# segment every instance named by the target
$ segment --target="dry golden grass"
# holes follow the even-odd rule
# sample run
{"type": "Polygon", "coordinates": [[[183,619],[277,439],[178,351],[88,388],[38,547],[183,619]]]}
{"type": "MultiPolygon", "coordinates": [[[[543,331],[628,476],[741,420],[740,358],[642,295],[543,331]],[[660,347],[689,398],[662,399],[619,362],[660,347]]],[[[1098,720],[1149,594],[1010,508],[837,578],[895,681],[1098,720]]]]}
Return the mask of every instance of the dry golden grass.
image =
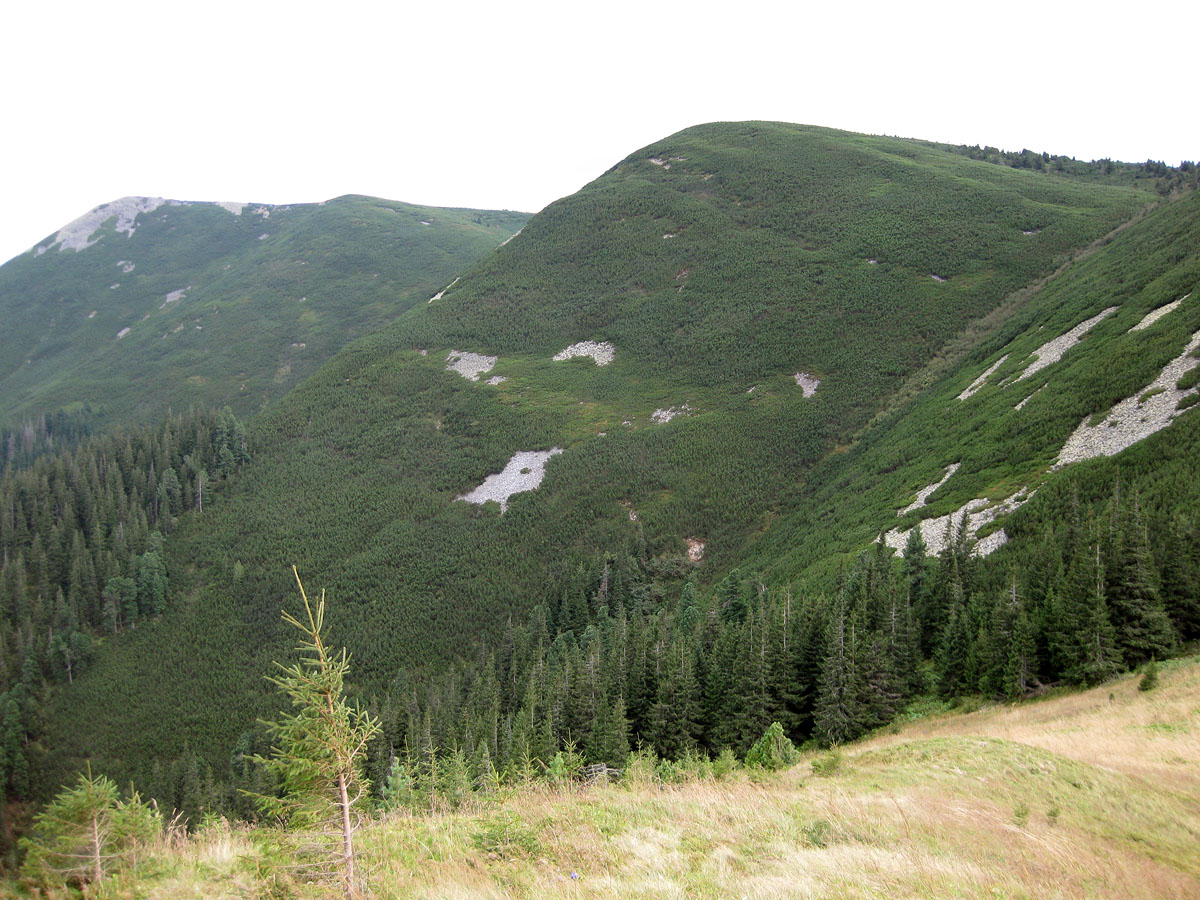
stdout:
{"type": "MultiPolygon", "coordinates": [[[[1199,898],[1200,879],[1200,659],[1163,665],[1157,690],[1140,693],[1132,676],[1089,692],[922,721],[842,750],[839,763],[827,777],[812,773],[829,759],[815,754],[785,773],[755,779],[743,772],[724,779],[663,786],[651,782],[586,789],[524,789],[457,813],[434,816],[396,816],[375,824],[360,835],[375,896],[386,898],[739,898],[1199,898]]],[[[250,834],[228,831],[207,834],[109,895],[149,897],[319,896],[321,887],[295,884],[269,890],[256,873],[250,834]]]]}
{"type": "Polygon", "coordinates": [[[1200,755],[1200,665],[1191,659],[1162,665],[1166,676],[1157,689],[1145,693],[1137,690],[1139,678],[1131,675],[1091,691],[1054,698],[1045,702],[997,706],[966,715],[948,716],[909,726],[897,740],[913,740],[937,736],[982,734],[1041,748],[1066,757],[1163,784],[1170,783],[1195,797],[1200,789],[1196,768],[1200,755]]]}

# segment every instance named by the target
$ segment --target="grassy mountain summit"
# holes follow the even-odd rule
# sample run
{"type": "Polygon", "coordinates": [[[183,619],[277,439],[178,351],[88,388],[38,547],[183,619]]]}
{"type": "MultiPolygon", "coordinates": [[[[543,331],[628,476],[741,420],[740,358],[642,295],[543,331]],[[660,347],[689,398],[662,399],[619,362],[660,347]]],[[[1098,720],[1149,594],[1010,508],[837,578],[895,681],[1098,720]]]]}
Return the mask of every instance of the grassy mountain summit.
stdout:
{"type": "Polygon", "coordinates": [[[756,536],[765,532],[786,545],[803,543],[808,532],[774,524],[807,496],[814,465],[834,455],[954,338],[1155,201],[1156,194],[1057,174],[1001,167],[916,142],[772,123],[732,123],[692,128],[634,153],[581,191],[552,205],[436,297],[349,346],[254,422],[257,459],[171,537],[170,567],[192,589],[161,618],[106,642],[91,670],[60,694],[49,745],[63,765],[91,754],[113,772],[144,773],[152,760],[197,752],[220,769],[238,735],[251,728],[265,701],[258,677],[280,645],[277,611],[293,561],[343,606],[334,637],[354,652],[359,691],[376,702],[398,708],[413,678],[475,648],[538,605],[557,610],[594,581],[631,608],[652,609],[667,597],[630,576],[629,560],[666,580],[710,582],[741,562],[756,536]],[[498,504],[473,505],[462,498],[490,484],[524,487],[498,504]],[[112,703],[115,691],[137,702],[112,703]]]}
{"type": "Polygon", "coordinates": [[[124,198],[91,211],[0,268],[0,313],[5,325],[0,348],[0,424],[65,408],[89,408],[106,421],[145,420],[193,403],[229,405],[242,415],[252,413],[285,393],[344,345],[432,295],[466,266],[517,231],[528,217],[520,213],[430,208],[350,195],[319,204],[182,203],[160,198],[124,198]]]}
{"type": "Polygon", "coordinates": [[[981,164],[910,142],[792,126],[751,123],[697,127],[639,151],[576,194],[549,207],[510,245],[447,295],[447,303],[406,320],[404,331],[449,344],[477,341],[498,353],[549,353],[584,337],[612,340],[642,376],[665,374],[698,386],[747,382],[803,365],[839,374],[825,390],[887,391],[888,380],[937,348],[937,327],[961,327],[1013,288],[1045,272],[1048,262],[1106,231],[1147,201],[1143,194],[981,164]],[[869,341],[882,330],[893,340],[882,349],[869,341]]]}

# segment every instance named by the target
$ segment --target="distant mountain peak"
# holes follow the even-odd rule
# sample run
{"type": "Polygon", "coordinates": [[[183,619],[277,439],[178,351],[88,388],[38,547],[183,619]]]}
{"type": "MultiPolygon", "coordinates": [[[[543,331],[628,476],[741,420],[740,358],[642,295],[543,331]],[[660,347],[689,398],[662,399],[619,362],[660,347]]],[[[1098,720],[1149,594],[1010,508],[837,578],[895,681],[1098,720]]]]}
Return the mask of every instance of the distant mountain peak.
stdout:
{"type": "Polygon", "coordinates": [[[374,198],[333,199],[326,204],[192,201],[137,195],[106,202],[41,237],[34,248],[0,267],[0,419],[87,404],[113,421],[126,421],[195,402],[231,403],[242,416],[281,395],[344,344],[381,325],[429,297],[527,221],[528,215],[481,210],[445,210],[374,198]]]}
{"type": "MultiPolygon", "coordinates": [[[[190,206],[194,203],[158,197],[127,196],[98,206],[61,228],[50,242],[33,248],[34,256],[41,256],[57,244],[59,252],[69,249],[79,252],[95,244],[94,235],[106,222],[115,217],[115,230],[131,237],[136,229],[138,215],[151,213],[164,206],[190,206]]],[[[250,203],[238,201],[218,201],[204,204],[219,207],[238,217],[250,203]]],[[[270,207],[262,204],[256,204],[252,211],[268,217],[270,207]]]]}
{"type": "Polygon", "coordinates": [[[96,207],[63,227],[49,244],[37,246],[35,255],[40,256],[57,243],[60,252],[69,249],[79,252],[97,243],[91,238],[104,223],[115,216],[117,220],[115,229],[131,237],[136,227],[136,217],[142,213],[152,212],[166,204],[177,205],[178,201],[173,201],[158,197],[144,197],[128,196],[96,207]]]}

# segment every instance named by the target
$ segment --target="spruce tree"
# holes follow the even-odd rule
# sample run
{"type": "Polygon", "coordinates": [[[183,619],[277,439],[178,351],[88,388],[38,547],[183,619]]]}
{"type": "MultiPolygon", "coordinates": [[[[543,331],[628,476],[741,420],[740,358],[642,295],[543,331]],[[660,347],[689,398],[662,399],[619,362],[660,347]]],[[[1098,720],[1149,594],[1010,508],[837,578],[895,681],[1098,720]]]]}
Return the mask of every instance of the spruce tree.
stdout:
{"type": "Polygon", "coordinates": [[[738,624],[745,619],[750,607],[748,587],[742,578],[739,570],[734,568],[717,587],[717,593],[721,601],[720,613],[723,620],[728,623],[738,624]]]}
{"type": "Polygon", "coordinates": [[[350,667],[347,651],[332,652],[324,641],[325,601],[324,591],[313,607],[294,566],[293,570],[304,606],[303,620],[284,610],[283,621],[303,633],[297,649],[302,659],[289,667],[277,663],[281,673],[268,679],[290,698],[293,710],[266,724],[274,740],[270,755],[257,760],[278,777],[283,796],[259,796],[262,812],[280,819],[296,832],[307,834],[313,841],[311,862],[316,870],[337,872],[345,896],[357,896],[362,890],[353,842],[358,807],[369,794],[371,786],[361,770],[366,743],[379,731],[378,720],[349,703],[344,696],[344,678],[350,667]]]}
{"type": "Polygon", "coordinates": [[[1006,657],[1001,689],[1005,695],[1011,699],[1019,697],[1027,693],[1036,682],[1037,662],[1037,649],[1033,627],[1028,612],[1027,605],[1018,597],[1011,635],[1011,640],[1006,657]]]}
{"type": "Polygon", "coordinates": [[[13,797],[25,798],[29,791],[29,766],[26,751],[26,740],[25,713],[22,709],[22,700],[30,694],[23,684],[18,684],[0,699],[3,704],[3,720],[0,727],[0,760],[4,783],[2,787],[13,797]]]}
{"type": "Polygon", "coordinates": [[[861,692],[859,675],[855,667],[857,654],[852,631],[848,624],[844,600],[839,599],[830,612],[826,634],[826,649],[814,711],[814,735],[825,745],[839,744],[859,736],[862,730],[861,713],[858,704],[861,692]]]}
{"type": "Polygon", "coordinates": [[[879,631],[870,631],[857,640],[857,655],[856,670],[859,674],[860,689],[858,703],[861,725],[864,730],[881,726],[891,721],[902,698],[902,694],[884,634],[879,631]]]}
{"type": "MultiPolygon", "coordinates": [[[[800,649],[798,621],[799,604],[794,603],[790,588],[772,596],[765,613],[767,650],[765,662],[766,688],[769,698],[769,713],[773,721],[779,721],[788,735],[799,734],[800,707],[805,686],[798,677],[800,666],[800,649]]],[[[697,668],[703,667],[703,654],[698,654],[697,668]]]]}
{"type": "Polygon", "coordinates": [[[803,604],[800,611],[796,642],[797,661],[795,670],[797,700],[796,725],[798,734],[810,733],[815,730],[814,718],[824,657],[826,652],[826,614],[827,602],[824,597],[810,598],[803,604]]]}
{"type": "Polygon", "coordinates": [[[1152,660],[1145,669],[1138,685],[1138,690],[1142,692],[1147,692],[1157,688],[1159,681],[1157,662],[1152,660]]]}
{"type": "Polygon", "coordinates": [[[944,696],[953,696],[968,692],[976,685],[971,677],[973,638],[967,606],[960,583],[955,579],[951,585],[951,596],[947,621],[936,661],[939,691],[944,696]]]}
{"type": "Polygon", "coordinates": [[[883,628],[892,671],[897,675],[897,687],[903,695],[910,696],[920,692],[923,687],[919,643],[910,597],[911,583],[907,583],[902,599],[894,589],[889,596],[887,616],[883,628]]]}
{"type": "Polygon", "coordinates": [[[624,765],[630,751],[629,732],[629,724],[625,714],[625,704],[623,699],[618,695],[613,702],[609,718],[609,726],[606,737],[606,742],[601,759],[611,766],[620,768],[624,765]]]}
{"type": "Polygon", "coordinates": [[[1115,631],[1116,642],[1127,665],[1135,666],[1151,658],[1166,656],[1175,644],[1175,632],[1159,594],[1158,574],[1150,548],[1145,519],[1142,513],[1138,496],[1134,493],[1126,508],[1114,512],[1115,524],[1114,545],[1109,562],[1106,598],[1110,618],[1115,631]]]}
{"type": "Polygon", "coordinates": [[[1121,670],[1123,662],[1108,612],[1099,547],[1096,547],[1092,570],[1094,579],[1081,612],[1079,623],[1074,635],[1074,661],[1071,668],[1063,673],[1068,680],[1087,685],[1094,685],[1106,680],[1121,670]]]}
{"type": "Polygon", "coordinates": [[[780,722],[773,722],[766,731],[747,753],[745,759],[746,766],[774,770],[780,769],[795,763],[799,757],[799,753],[792,742],[786,735],[780,722]]]}
{"type": "Polygon", "coordinates": [[[712,749],[736,746],[738,738],[734,722],[734,711],[739,700],[735,692],[734,673],[740,649],[739,644],[741,629],[727,625],[722,621],[714,622],[715,636],[709,653],[710,663],[706,668],[703,687],[701,720],[707,725],[704,735],[704,743],[712,749]]]}
{"type": "Polygon", "coordinates": [[[1013,699],[1027,692],[1036,678],[1036,647],[1025,601],[1018,588],[1016,572],[1012,572],[1008,589],[998,595],[992,609],[990,622],[980,648],[982,667],[979,687],[984,693],[1013,699]]]}
{"type": "Polygon", "coordinates": [[[1200,537],[1191,518],[1176,514],[1167,526],[1164,541],[1167,550],[1163,555],[1161,569],[1162,595],[1167,613],[1182,640],[1192,640],[1200,637],[1200,537]]]}
{"type": "Polygon", "coordinates": [[[676,759],[687,750],[695,748],[700,729],[698,721],[700,713],[700,689],[695,678],[694,656],[690,641],[676,641],[670,649],[658,685],[658,693],[650,713],[650,730],[648,736],[656,751],[665,758],[676,759]]]}
{"type": "Polygon", "coordinates": [[[137,847],[152,840],[161,830],[161,818],[155,808],[143,802],[136,792],[127,800],[121,800],[115,784],[105,776],[92,774],[89,768],[74,787],[64,789],[34,818],[32,835],[20,841],[26,855],[22,870],[24,877],[51,890],[65,884],[80,888],[98,883],[111,873],[130,864],[137,847]]]}

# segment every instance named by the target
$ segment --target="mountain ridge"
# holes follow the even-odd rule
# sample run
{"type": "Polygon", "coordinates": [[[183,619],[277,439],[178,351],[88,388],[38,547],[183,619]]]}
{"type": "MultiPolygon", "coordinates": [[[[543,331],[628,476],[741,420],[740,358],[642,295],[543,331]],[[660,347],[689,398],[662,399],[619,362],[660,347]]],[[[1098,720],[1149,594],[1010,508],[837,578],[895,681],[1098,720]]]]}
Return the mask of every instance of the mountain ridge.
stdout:
{"type": "Polygon", "coordinates": [[[271,205],[126,197],[89,211],[0,268],[0,312],[6,323],[6,341],[0,347],[0,387],[5,388],[0,421],[87,406],[97,419],[129,423],[194,403],[230,404],[242,416],[277,398],[342,345],[429,296],[464,267],[517,230],[528,217],[522,213],[437,209],[350,195],[315,204],[271,205]]]}

